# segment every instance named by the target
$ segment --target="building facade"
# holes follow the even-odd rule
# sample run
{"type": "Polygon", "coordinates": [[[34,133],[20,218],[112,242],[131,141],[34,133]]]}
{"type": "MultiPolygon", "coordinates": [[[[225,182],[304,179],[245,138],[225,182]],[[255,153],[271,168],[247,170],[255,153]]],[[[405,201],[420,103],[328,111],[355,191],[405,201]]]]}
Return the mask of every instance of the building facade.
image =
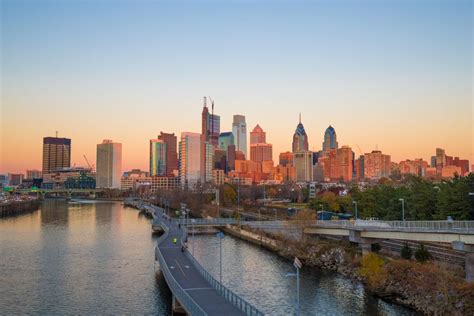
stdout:
{"type": "Polygon", "coordinates": [[[166,144],[166,176],[171,177],[177,176],[178,165],[177,146],[177,138],[174,133],[166,133],[160,132],[158,139],[162,141],[166,144]]]}
{"type": "Polygon", "coordinates": [[[233,118],[232,128],[232,132],[234,136],[234,140],[236,147],[236,151],[238,151],[242,152],[245,157],[247,157],[247,127],[245,119],[245,116],[241,115],[234,115],[233,118]]]}
{"type": "Polygon", "coordinates": [[[42,172],[39,170],[34,169],[32,170],[26,170],[26,179],[38,179],[42,178],[42,172]]]}
{"type": "Polygon", "coordinates": [[[179,178],[180,184],[182,188],[190,188],[194,187],[197,183],[201,181],[201,151],[203,146],[201,144],[201,134],[189,132],[183,132],[180,139],[179,146],[179,162],[178,166],[179,170],[179,178]]]}
{"type": "Polygon", "coordinates": [[[234,145],[234,136],[232,132],[224,132],[219,135],[219,148],[223,150],[227,151],[229,146],[234,145]]]}
{"type": "Polygon", "coordinates": [[[279,154],[279,165],[284,166],[286,166],[290,164],[293,164],[293,155],[291,152],[287,151],[279,154]]]}
{"type": "Polygon", "coordinates": [[[66,138],[48,137],[44,137],[43,140],[43,154],[42,173],[48,173],[60,169],[65,168],[69,168],[71,160],[71,139],[66,138]]]}
{"type": "Polygon", "coordinates": [[[324,136],[324,140],[322,145],[323,151],[323,153],[325,153],[332,149],[338,149],[337,135],[336,134],[335,129],[331,126],[329,126],[326,130],[324,136]]]}
{"type": "Polygon", "coordinates": [[[295,167],[296,171],[296,182],[307,182],[313,180],[313,172],[312,155],[312,151],[306,151],[304,152],[295,152],[293,155],[293,163],[295,167]]]}
{"type": "Polygon", "coordinates": [[[250,145],[255,144],[262,143],[266,143],[266,134],[261,127],[257,124],[254,128],[250,133],[250,145]]]}
{"type": "Polygon", "coordinates": [[[150,140],[149,157],[149,172],[150,176],[167,176],[167,144],[162,140],[158,139],[150,140]]]}
{"type": "Polygon", "coordinates": [[[120,184],[122,172],[122,143],[115,143],[111,140],[104,140],[102,143],[97,145],[97,157],[96,164],[97,168],[96,173],[96,184],[97,188],[113,188],[120,189],[120,184]]]}
{"type": "Polygon", "coordinates": [[[272,155],[272,144],[259,143],[255,143],[250,145],[250,160],[260,163],[266,161],[271,161],[273,160],[272,155]]]}
{"type": "Polygon", "coordinates": [[[388,177],[391,172],[391,159],[389,155],[382,154],[381,151],[376,150],[369,153],[364,154],[364,179],[379,179],[383,177],[388,177]]]}
{"type": "Polygon", "coordinates": [[[298,125],[293,136],[292,148],[292,152],[294,153],[299,152],[305,152],[309,150],[308,139],[308,137],[306,133],[303,125],[301,122],[301,117],[300,115],[300,120],[298,125]]]}

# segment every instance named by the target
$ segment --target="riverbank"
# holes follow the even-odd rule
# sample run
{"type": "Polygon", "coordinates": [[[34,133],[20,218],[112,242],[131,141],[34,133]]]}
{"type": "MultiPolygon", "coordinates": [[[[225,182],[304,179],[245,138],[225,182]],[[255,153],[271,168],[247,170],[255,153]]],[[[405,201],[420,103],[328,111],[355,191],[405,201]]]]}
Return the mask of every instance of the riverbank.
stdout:
{"type": "Polygon", "coordinates": [[[432,262],[420,263],[412,260],[398,259],[393,259],[373,253],[363,257],[358,249],[348,242],[321,239],[316,241],[305,240],[301,241],[289,240],[256,230],[247,229],[240,229],[234,226],[228,226],[222,229],[233,236],[266,248],[289,260],[297,257],[306,265],[320,269],[333,271],[341,274],[355,281],[362,282],[370,292],[379,297],[392,302],[409,307],[419,312],[429,315],[474,315],[474,284],[469,284],[463,279],[462,271],[452,271],[446,266],[432,262]]]}
{"type": "Polygon", "coordinates": [[[41,203],[41,201],[37,199],[33,200],[19,201],[14,201],[9,203],[3,204],[0,205],[0,217],[12,216],[21,214],[35,211],[40,207],[41,203]]]}

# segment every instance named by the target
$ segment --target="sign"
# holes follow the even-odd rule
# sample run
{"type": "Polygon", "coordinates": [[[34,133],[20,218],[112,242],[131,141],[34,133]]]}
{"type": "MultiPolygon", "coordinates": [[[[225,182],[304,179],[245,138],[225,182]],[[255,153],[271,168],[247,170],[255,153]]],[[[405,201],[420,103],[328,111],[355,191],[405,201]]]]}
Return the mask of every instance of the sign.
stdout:
{"type": "Polygon", "coordinates": [[[296,257],[295,257],[293,265],[296,267],[294,268],[300,269],[302,268],[302,264],[300,260],[296,257]]]}
{"type": "Polygon", "coordinates": [[[218,232],[216,235],[217,237],[222,239],[223,237],[224,239],[224,235],[225,236],[223,232],[218,232]]]}

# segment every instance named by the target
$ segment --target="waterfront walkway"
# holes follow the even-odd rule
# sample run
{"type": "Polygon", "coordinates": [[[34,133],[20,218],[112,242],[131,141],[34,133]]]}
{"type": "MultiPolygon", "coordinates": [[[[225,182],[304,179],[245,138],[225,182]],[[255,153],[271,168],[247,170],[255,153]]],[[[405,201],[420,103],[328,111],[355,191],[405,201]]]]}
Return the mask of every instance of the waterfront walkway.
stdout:
{"type": "Polygon", "coordinates": [[[263,314],[245,301],[219,283],[199,265],[189,252],[181,250],[182,239],[187,237],[184,224],[180,228],[178,222],[165,216],[160,208],[153,206],[145,206],[153,213],[155,226],[158,222],[165,232],[158,242],[156,253],[156,258],[159,262],[167,283],[173,294],[173,305],[179,304],[188,314],[195,315],[224,315],[228,316],[237,315],[261,315],[263,314]],[[172,240],[176,239],[176,245],[172,240]]]}

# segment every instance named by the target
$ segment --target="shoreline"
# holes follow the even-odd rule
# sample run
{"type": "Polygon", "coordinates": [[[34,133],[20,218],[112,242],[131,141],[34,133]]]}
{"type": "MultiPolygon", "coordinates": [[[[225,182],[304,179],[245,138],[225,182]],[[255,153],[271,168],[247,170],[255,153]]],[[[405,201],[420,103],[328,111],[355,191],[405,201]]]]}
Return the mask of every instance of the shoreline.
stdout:
{"type": "Polygon", "coordinates": [[[39,209],[41,204],[41,201],[37,199],[33,200],[21,201],[16,201],[6,204],[0,205],[0,217],[5,217],[14,216],[31,212],[33,212],[39,209]]]}

